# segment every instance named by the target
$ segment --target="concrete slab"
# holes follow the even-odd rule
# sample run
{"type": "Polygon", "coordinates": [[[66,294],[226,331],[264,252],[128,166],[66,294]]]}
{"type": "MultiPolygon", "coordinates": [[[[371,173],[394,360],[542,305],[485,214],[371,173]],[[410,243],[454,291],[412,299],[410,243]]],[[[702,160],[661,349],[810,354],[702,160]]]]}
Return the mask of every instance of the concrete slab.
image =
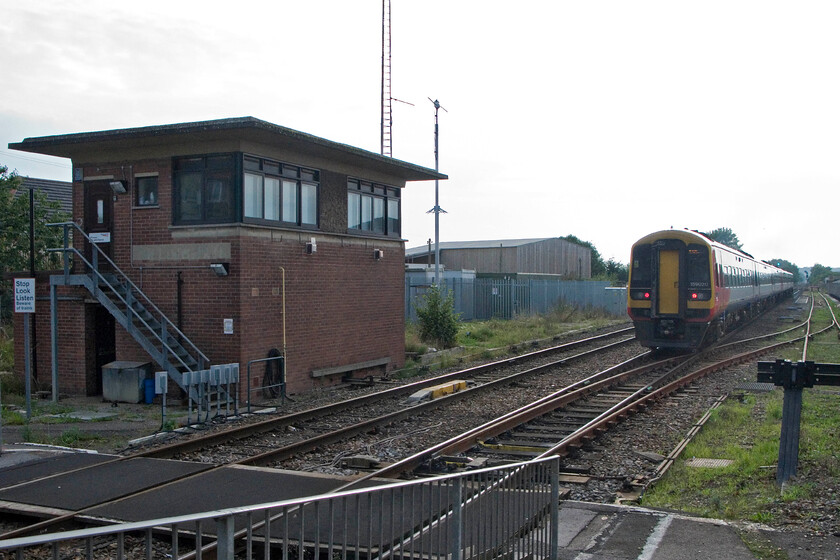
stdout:
{"type": "Polygon", "coordinates": [[[708,520],[701,520],[679,516],[669,515],[661,519],[660,524],[648,539],[648,548],[653,554],[647,557],[653,560],[690,560],[705,559],[754,560],[754,556],[745,545],[732,526],[727,524],[708,520]]]}
{"type": "Polygon", "coordinates": [[[91,421],[99,421],[117,418],[120,414],[116,413],[110,413],[91,411],[74,411],[68,413],[47,415],[48,418],[65,419],[71,419],[84,422],[91,421]]]}
{"type": "Polygon", "coordinates": [[[560,560],[720,560],[746,560],[755,558],[741,539],[733,526],[723,521],[702,519],[644,508],[575,502],[562,502],[560,516],[560,530],[561,538],[559,556],[560,560]]]}

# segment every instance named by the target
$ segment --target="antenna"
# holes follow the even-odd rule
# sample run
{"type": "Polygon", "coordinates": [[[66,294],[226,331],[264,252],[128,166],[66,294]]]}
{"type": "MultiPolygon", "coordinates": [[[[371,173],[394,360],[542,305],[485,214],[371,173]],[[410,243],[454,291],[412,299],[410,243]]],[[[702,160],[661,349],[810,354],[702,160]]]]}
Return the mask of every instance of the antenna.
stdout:
{"type": "Polygon", "coordinates": [[[388,157],[392,157],[392,107],[391,84],[391,11],[390,0],[382,0],[382,56],[381,79],[381,154],[388,157]]]}

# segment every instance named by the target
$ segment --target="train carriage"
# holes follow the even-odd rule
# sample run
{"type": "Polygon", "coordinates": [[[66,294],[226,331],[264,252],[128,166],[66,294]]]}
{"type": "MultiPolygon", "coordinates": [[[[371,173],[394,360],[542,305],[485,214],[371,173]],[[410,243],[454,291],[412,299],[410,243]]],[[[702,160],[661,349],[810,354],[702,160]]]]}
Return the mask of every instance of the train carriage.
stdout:
{"type": "Polygon", "coordinates": [[[651,348],[695,349],[716,338],[737,321],[761,311],[764,307],[792,289],[793,278],[789,272],[753,258],[748,254],[715,242],[699,233],[687,230],[665,230],[645,236],[633,245],[628,290],[628,313],[635,326],[637,338],[642,345],[651,348]]]}

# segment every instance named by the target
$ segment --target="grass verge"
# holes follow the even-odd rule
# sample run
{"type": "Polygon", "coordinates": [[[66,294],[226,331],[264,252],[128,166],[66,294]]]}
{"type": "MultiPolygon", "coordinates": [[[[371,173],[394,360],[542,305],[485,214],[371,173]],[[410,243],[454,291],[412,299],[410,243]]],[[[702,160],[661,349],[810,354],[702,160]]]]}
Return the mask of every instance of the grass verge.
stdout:
{"type": "MultiPolygon", "coordinates": [[[[528,342],[555,338],[574,331],[592,330],[627,321],[625,319],[607,315],[600,310],[595,309],[581,310],[568,306],[558,306],[551,313],[528,317],[519,317],[511,320],[497,319],[460,323],[455,344],[463,348],[466,359],[475,358],[489,360],[509,353],[512,347],[528,342]]],[[[429,346],[420,339],[418,325],[409,323],[406,327],[406,351],[409,358],[403,376],[408,376],[422,370],[417,359],[412,360],[410,356],[418,356],[428,351],[429,346]]],[[[437,364],[432,368],[444,368],[455,364],[451,358],[444,358],[442,363],[437,364]]]]}
{"type": "MultiPolygon", "coordinates": [[[[750,394],[730,399],[714,413],[701,432],[685,449],[681,458],[658,483],[645,493],[641,501],[644,506],[682,510],[706,517],[759,522],[779,527],[793,525],[819,533],[840,531],[832,517],[836,512],[827,511],[840,497],[840,387],[816,387],[803,390],[798,475],[780,488],[775,482],[784,393],[780,388],[766,394],[750,394]],[[733,465],[723,468],[695,468],[686,466],[686,460],[693,458],[732,459],[733,465]]],[[[809,345],[808,359],[823,363],[840,363],[840,347],[836,328],[818,337],[809,345]]],[[[802,346],[786,349],[779,357],[797,361],[802,359],[802,346]]],[[[816,314],[818,324],[829,324],[831,318],[824,307],[816,314]]],[[[765,550],[759,558],[783,558],[765,550]]]]}

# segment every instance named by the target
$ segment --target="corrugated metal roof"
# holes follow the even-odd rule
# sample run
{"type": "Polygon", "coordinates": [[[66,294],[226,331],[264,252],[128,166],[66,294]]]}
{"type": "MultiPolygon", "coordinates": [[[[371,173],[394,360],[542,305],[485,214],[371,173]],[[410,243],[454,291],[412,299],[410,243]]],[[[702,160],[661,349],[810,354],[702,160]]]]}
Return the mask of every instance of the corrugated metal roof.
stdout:
{"type": "Polygon", "coordinates": [[[26,195],[28,196],[28,189],[33,188],[46,194],[48,200],[60,203],[60,210],[72,216],[72,182],[67,182],[25,177],[21,177],[22,181],[21,186],[14,194],[15,197],[26,195]]]}
{"type": "MultiPolygon", "coordinates": [[[[500,247],[506,248],[517,247],[547,240],[553,238],[533,238],[529,239],[487,240],[445,242],[440,242],[440,250],[497,248],[500,247]]],[[[427,254],[430,250],[427,244],[406,250],[406,257],[413,257],[427,254]]],[[[431,251],[435,250],[434,244],[432,244],[431,251]]]]}

